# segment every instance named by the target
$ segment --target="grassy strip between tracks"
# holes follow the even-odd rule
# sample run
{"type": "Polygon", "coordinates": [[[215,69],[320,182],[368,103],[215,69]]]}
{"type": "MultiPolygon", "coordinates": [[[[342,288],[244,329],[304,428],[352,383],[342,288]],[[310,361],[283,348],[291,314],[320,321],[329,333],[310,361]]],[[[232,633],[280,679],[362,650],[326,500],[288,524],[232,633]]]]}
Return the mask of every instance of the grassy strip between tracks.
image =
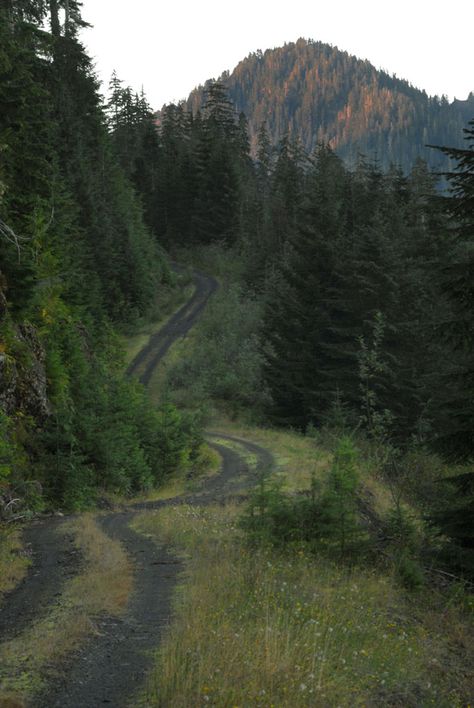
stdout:
{"type": "Polygon", "coordinates": [[[4,595],[14,589],[26,575],[27,569],[30,564],[30,560],[26,554],[21,539],[21,532],[19,528],[4,526],[0,526],[0,604],[4,595]]]}
{"type": "Polygon", "coordinates": [[[67,654],[79,646],[86,637],[97,632],[96,620],[105,615],[116,616],[123,612],[132,587],[132,568],[124,551],[119,543],[108,538],[99,527],[92,515],[86,514],[62,526],[60,531],[74,534],[77,546],[82,556],[81,568],[78,574],[66,582],[64,589],[56,604],[50,607],[43,617],[12,640],[0,645],[0,706],[23,706],[31,701],[31,697],[42,689],[47,678],[53,676],[67,654]]]}
{"type": "Polygon", "coordinates": [[[151,337],[159,332],[174,314],[193,296],[195,289],[195,284],[191,282],[179,288],[171,288],[164,293],[160,293],[160,309],[157,317],[151,322],[144,323],[142,327],[135,334],[121,338],[125,351],[125,361],[128,366],[131,363],[141,350],[147,346],[151,337]]]}
{"type": "MultiPolygon", "coordinates": [[[[402,589],[390,574],[364,567],[346,567],[309,554],[302,548],[284,554],[270,548],[248,549],[237,524],[243,507],[233,505],[222,507],[178,507],[143,513],[133,522],[136,529],[176,549],[187,561],[187,568],[176,596],[176,616],[168,635],[156,655],[156,663],[144,694],[134,705],[186,708],[190,706],[248,707],[257,705],[268,706],[466,706],[473,686],[469,682],[473,646],[465,616],[451,599],[428,588],[414,597],[402,589]]],[[[280,453],[287,475],[294,462],[314,453],[314,442],[286,432],[283,439],[276,433],[259,431],[251,438],[280,453]]]]}

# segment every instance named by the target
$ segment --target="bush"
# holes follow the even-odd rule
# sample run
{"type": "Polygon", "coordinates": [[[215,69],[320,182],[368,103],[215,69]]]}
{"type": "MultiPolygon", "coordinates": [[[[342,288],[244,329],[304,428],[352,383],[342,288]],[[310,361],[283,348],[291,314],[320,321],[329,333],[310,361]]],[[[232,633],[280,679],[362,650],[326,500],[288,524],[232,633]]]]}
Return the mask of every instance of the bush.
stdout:
{"type": "Polygon", "coordinates": [[[257,300],[244,294],[240,287],[232,284],[214,296],[205,311],[195,334],[192,350],[188,352],[186,358],[175,365],[169,376],[169,383],[172,389],[184,389],[191,394],[191,404],[200,403],[203,398],[223,402],[235,412],[239,408],[245,407],[262,408],[266,395],[261,376],[263,360],[259,338],[261,322],[261,305],[257,300]]]}
{"type": "Polygon", "coordinates": [[[408,590],[413,591],[420,589],[424,584],[424,576],[422,568],[418,562],[406,552],[403,552],[398,559],[396,566],[396,573],[402,585],[408,590]]]}
{"type": "Polygon", "coordinates": [[[356,453],[352,441],[347,437],[342,437],[339,442],[334,463],[324,488],[319,490],[316,478],[312,480],[311,488],[304,495],[292,496],[283,493],[278,482],[272,479],[266,474],[262,475],[258,486],[251,498],[249,505],[240,523],[251,543],[266,543],[282,547],[292,543],[308,545],[314,550],[337,551],[342,557],[357,551],[362,537],[362,530],[357,513],[357,496],[358,478],[356,468],[356,453]]]}

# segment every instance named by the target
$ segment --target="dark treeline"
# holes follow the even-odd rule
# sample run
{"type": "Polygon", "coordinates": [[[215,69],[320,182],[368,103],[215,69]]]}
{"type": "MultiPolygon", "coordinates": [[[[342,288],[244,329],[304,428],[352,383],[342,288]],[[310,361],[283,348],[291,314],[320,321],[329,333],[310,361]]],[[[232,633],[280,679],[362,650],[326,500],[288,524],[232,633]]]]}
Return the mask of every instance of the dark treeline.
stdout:
{"type": "Polygon", "coordinates": [[[108,112],[122,165],[141,195],[149,227],[170,250],[217,243],[233,248],[240,258],[245,285],[265,301],[265,339],[269,345],[264,375],[272,394],[270,418],[301,429],[324,422],[336,404],[364,418],[367,428],[383,424],[400,443],[416,436],[462,460],[473,454],[472,437],[466,414],[470,376],[465,358],[470,346],[472,290],[471,280],[472,198],[472,130],[466,130],[467,148],[444,150],[460,167],[451,177],[451,195],[440,196],[436,189],[437,178],[420,159],[406,176],[396,165],[383,173],[378,164],[360,155],[357,166],[351,171],[330,147],[320,143],[310,156],[287,135],[272,149],[265,124],[259,130],[256,161],[251,159],[245,115],[237,116],[221,82],[210,83],[202,112],[194,116],[182,104],[165,107],[157,131],[144,97],[134,96],[114,78],[108,112]]]}
{"type": "Polygon", "coordinates": [[[82,22],[79,1],[1,0],[0,5],[0,345],[0,496],[7,509],[10,494],[23,499],[27,508],[50,502],[74,508],[89,503],[98,487],[127,493],[158,483],[196,443],[187,423],[171,406],[153,411],[140,387],[123,380],[123,359],[112,327],[131,325],[149,313],[161,288],[170,277],[168,267],[143,218],[143,208],[121,163],[126,159],[116,151],[90,60],[77,38],[82,22]]]}

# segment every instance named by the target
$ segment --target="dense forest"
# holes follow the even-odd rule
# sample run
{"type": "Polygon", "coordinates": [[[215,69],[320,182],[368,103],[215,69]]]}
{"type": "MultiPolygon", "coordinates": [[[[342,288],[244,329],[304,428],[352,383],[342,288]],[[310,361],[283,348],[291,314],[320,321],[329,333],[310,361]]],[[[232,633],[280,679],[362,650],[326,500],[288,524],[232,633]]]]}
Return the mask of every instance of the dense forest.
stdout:
{"type": "MultiPolygon", "coordinates": [[[[323,142],[309,155],[286,134],[274,149],[264,123],[259,130],[255,161],[252,158],[245,115],[237,115],[222,82],[209,83],[202,111],[195,115],[181,104],[166,106],[152,146],[148,130],[128,118],[128,143],[136,158],[123,155],[147,211],[148,224],[171,252],[220,248],[238,270],[237,283],[212,308],[193,351],[171,374],[172,387],[186,389],[195,406],[207,396],[221,401],[228,410],[257,410],[265,421],[302,430],[341,424],[344,429],[365,431],[369,439],[380,441],[404,455],[409,449],[431,449],[457,465],[471,461],[474,451],[472,422],[472,261],[473,122],[464,131],[465,147],[442,150],[458,168],[447,176],[450,189],[440,195],[436,176],[420,158],[407,176],[397,167],[383,171],[378,163],[361,156],[352,170],[323,142]],[[141,167],[144,161],[152,173],[145,176],[141,167]]],[[[455,499],[456,531],[467,554],[472,542],[472,475],[464,471],[443,488],[442,497],[455,499]],[[457,484],[465,490],[460,500],[457,484]]],[[[125,133],[127,118],[141,100],[114,81],[112,114],[125,133]]],[[[436,510],[449,526],[447,510],[436,510]]]]}
{"type": "MultiPolygon", "coordinates": [[[[261,67],[289,66],[290,57],[302,57],[296,77],[317,53],[325,79],[313,83],[329,125],[339,125],[337,137],[300,116],[312,130],[302,137],[282,100],[266,125],[252,97],[254,128],[235,109],[223,82],[207,84],[200,110],[187,110],[184,104],[165,106],[157,123],[144,94],[138,95],[113,75],[107,102],[102,101],[91,63],[77,37],[82,25],[79,2],[2,1],[0,31],[0,189],[1,488],[19,495],[26,505],[62,504],[72,509],[89,504],[100,488],[128,493],[159,484],[177,465],[196,454],[199,438],[193,418],[168,400],[156,411],[139,385],[125,380],[116,333],[152,316],[154,306],[173,279],[162,248],[175,257],[204,248],[219,249],[238,271],[238,283],[221,297],[187,361],[173,372],[176,385],[192,388],[200,380],[199,397],[212,396],[235,411],[246,409],[268,423],[308,431],[332,425],[356,431],[391,448],[394,468],[407,450],[428,449],[461,466],[473,460],[473,234],[474,122],[462,133],[462,117],[445,104],[423,97],[411,87],[323,45],[303,42],[248,60],[261,67]],[[441,196],[427,162],[414,158],[425,141],[448,146],[431,151],[450,160],[449,191],[441,196]],[[360,153],[350,167],[343,161],[344,147],[360,139],[366,119],[380,126],[359,142],[360,150],[391,148],[380,163],[360,153]],[[344,84],[374,86],[358,113],[351,102],[342,120],[344,84]],[[386,161],[400,164],[383,170],[386,161]]],[[[460,467],[439,493],[444,505],[434,504],[429,513],[455,542],[457,564],[464,568],[473,563],[472,516],[474,486],[467,467],[460,467]]],[[[297,101],[305,100],[296,83],[288,86],[297,101]]]]}
{"type": "Polygon", "coordinates": [[[155,411],[139,386],[124,380],[122,356],[115,331],[132,325],[152,311],[157,296],[172,276],[158,244],[145,225],[142,206],[121,163],[91,64],[77,37],[82,26],[80,3],[30,0],[6,0],[0,4],[0,372],[0,496],[6,509],[15,497],[27,508],[42,508],[46,503],[74,509],[91,503],[100,488],[126,493],[156,484],[196,447],[197,439],[188,422],[171,406],[155,411]],[[160,448],[171,453],[159,456],[160,448]]]}
{"type": "MultiPolygon", "coordinates": [[[[418,157],[423,157],[432,168],[450,169],[454,164],[425,147],[427,143],[460,146],[461,129],[472,116],[474,109],[474,94],[464,101],[455,100],[451,105],[445,97],[431,97],[404,81],[377,69],[368,61],[359,59],[324,43],[300,39],[295,43],[288,43],[281,47],[251,54],[230,73],[226,72],[220,77],[238,111],[243,111],[249,120],[251,145],[255,148],[259,126],[265,121],[272,143],[276,145],[286,132],[310,153],[321,142],[328,143],[350,166],[354,166],[360,152],[371,158],[377,158],[385,170],[394,162],[408,172],[418,157]]],[[[186,106],[195,113],[202,106],[204,88],[200,87],[190,95],[186,106]]]]}

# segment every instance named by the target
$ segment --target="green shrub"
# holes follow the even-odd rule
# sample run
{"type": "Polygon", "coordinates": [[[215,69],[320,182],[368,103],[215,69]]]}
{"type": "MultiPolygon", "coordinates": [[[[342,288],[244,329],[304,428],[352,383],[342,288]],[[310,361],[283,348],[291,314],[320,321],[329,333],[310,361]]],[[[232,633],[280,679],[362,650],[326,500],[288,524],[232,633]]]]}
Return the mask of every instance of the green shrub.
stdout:
{"type": "Polygon", "coordinates": [[[222,402],[234,412],[238,409],[248,407],[261,408],[266,398],[266,394],[262,380],[263,357],[261,352],[260,333],[262,311],[261,304],[255,299],[245,294],[239,286],[232,285],[219,291],[209,303],[194,334],[193,346],[184,359],[175,365],[169,374],[169,383],[172,389],[186,389],[189,404],[196,405],[206,398],[222,402]]]}
{"type": "Polygon", "coordinates": [[[396,572],[399,579],[403,586],[409,590],[414,591],[419,589],[423,586],[425,581],[423,571],[418,561],[412,557],[405,550],[399,557],[396,566],[396,572]]]}
{"type": "Polygon", "coordinates": [[[310,489],[303,495],[291,496],[282,492],[280,484],[267,474],[263,474],[240,523],[251,543],[267,543],[277,546],[284,547],[290,544],[303,544],[315,550],[337,551],[343,557],[357,550],[362,537],[362,532],[357,513],[357,496],[358,478],[356,468],[356,453],[352,441],[346,436],[340,439],[334,463],[324,487],[321,491],[314,477],[310,489]]]}
{"type": "Polygon", "coordinates": [[[329,475],[327,488],[321,499],[321,507],[322,511],[321,528],[322,536],[328,543],[336,545],[341,555],[354,548],[361,536],[361,530],[357,510],[357,491],[359,482],[357,470],[357,454],[353,443],[350,437],[344,435],[340,440],[335,453],[334,462],[329,475]]]}

